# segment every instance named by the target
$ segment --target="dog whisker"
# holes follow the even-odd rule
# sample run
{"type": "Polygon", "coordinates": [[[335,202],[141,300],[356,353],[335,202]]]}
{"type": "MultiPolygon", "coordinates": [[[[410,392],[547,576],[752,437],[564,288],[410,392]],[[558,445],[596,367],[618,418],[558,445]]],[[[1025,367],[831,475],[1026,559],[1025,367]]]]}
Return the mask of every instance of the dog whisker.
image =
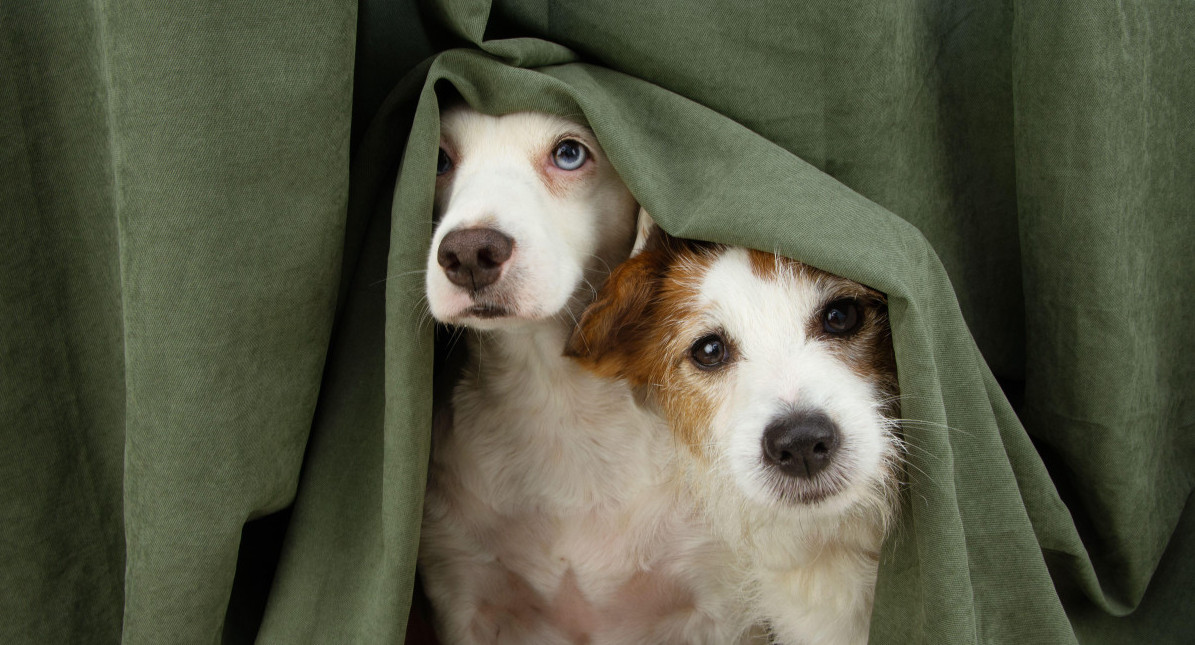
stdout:
{"type": "Polygon", "coordinates": [[[457,349],[461,341],[466,338],[465,330],[462,328],[452,327],[450,333],[447,345],[447,352],[450,354],[454,353],[457,349]]]}
{"type": "MultiPolygon", "coordinates": [[[[424,275],[427,273],[427,269],[423,268],[385,276],[385,277],[369,284],[370,287],[374,287],[389,281],[413,275],[424,275]]],[[[415,287],[421,290],[423,289],[422,282],[415,287]]]]}
{"type": "MultiPolygon", "coordinates": [[[[611,273],[613,268],[608,263],[605,258],[599,255],[591,253],[586,256],[591,259],[596,260],[601,263],[604,272],[600,275],[607,276],[611,273]]],[[[596,288],[594,291],[596,292],[596,288]]]]}
{"type": "Polygon", "coordinates": [[[910,468],[916,471],[923,477],[928,481],[936,485],[938,482],[928,473],[910,461],[906,460],[904,464],[903,464],[905,468],[910,468]]]}
{"type": "Polygon", "coordinates": [[[901,451],[906,454],[914,454],[927,459],[935,461],[941,461],[943,457],[915,443],[905,440],[901,440],[898,445],[901,451]]]}
{"type": "Polygon", "coordinates": [[[933,421],[918,419],[911,419],[905,418],[900,420],[900,426],[903,428],[924,428],[945,430],[949,433],[953,432],[964,436],[971,437],[973,432],[957,427],[933,421]]]}

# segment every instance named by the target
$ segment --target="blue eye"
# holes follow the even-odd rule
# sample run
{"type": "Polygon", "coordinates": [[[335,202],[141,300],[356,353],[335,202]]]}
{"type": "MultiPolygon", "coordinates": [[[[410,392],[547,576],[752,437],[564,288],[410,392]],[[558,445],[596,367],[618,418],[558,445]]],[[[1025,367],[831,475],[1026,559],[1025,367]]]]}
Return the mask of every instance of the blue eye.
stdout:
{"type": "Polygon", "coordinates": [[[437,176],[443,175],[452,169],[453,164],[451,159],[443,148],[439,148],[439,152],[437,166],[437,176]]]}
{"type": "Polygon", "coordinates": [[[579,142],[571,139],[566,139],[557,144],[552,154],[552,158],[555,165],[562,170],[570,171],[578,169],[583,166],[588,158],[588,152],[584,146],[579,142]]]}

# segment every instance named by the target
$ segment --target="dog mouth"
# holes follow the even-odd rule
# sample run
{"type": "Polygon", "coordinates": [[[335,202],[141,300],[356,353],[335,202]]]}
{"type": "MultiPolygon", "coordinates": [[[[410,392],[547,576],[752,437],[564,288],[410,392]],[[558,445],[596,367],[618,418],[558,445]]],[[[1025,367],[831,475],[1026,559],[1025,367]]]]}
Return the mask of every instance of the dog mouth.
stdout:
{"type": "Polygon", "coordinates": [[[490,304],[476,304],[464,310],[461,314],[466,317],[474,317],[484,319],[491,319],[511,316],[513,312],[505,306],[490,304]]]}
{"type": "Polygon", "coordinates": [[[842,475],[835,473],[826,473],[811,480],[801,480],[770,472],[766,477],[766,488],[771,491],[776,501],[787,506],[816,506],[833,498],[847,488],[848,483],[842,475]]]}

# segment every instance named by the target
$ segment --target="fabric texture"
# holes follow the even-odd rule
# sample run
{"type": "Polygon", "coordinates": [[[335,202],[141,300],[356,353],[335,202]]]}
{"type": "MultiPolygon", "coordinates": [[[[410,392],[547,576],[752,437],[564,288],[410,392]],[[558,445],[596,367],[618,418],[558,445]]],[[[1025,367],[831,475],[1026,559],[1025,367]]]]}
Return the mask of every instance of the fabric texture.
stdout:
{"type": "Polygon", "coordinates": [[[265,2],[182,6],[13,0],[0,5],[0,491],[0,641],[7,643],[401,643],[407,633],[430,424],[433,341],[421,298],[438,140],[437,91],[451,89],[483,111],[538,110],[585,117],[634,194],[670,233],[776,251],[883,290],[890,298],[909,453],[900,524],[885,545],[872,628],[872,643],[1183,643],[1195,633],[1195,516],[1186,508],[1195,480],[1195,212],[1195,6],[1188,3],[922,2],[587,3],[523,0],[404,3],[265,2]]]}

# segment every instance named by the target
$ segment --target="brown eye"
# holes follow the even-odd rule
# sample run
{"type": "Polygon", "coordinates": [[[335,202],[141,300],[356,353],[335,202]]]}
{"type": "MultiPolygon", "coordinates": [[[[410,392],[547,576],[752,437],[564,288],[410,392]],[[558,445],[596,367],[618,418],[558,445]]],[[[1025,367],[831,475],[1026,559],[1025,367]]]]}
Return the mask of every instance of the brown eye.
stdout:
{"type": "Polygon", "coordinates": [[[862,322],[862,314],[859,303],[850,297],[830,302],[824,309],[822,315],[823,329],[829,333],[839,335],[849,334],[857,330],[862,322]]]}
{"type": "Polygon", "coordinates": [[[720,334],[710,334],[697,340],[690,348],[690,358],[697,367],[704,370],[714,370],[725,364],[729,357],[729,351],[725,341],[720,334]]]}
{"type": "Polygon", "coordinates": [[[443,148],[440,148],[438,153],[437,170],[437,176],[443,175],[452,169],[453,164],[451,159],[443,148]]]}

